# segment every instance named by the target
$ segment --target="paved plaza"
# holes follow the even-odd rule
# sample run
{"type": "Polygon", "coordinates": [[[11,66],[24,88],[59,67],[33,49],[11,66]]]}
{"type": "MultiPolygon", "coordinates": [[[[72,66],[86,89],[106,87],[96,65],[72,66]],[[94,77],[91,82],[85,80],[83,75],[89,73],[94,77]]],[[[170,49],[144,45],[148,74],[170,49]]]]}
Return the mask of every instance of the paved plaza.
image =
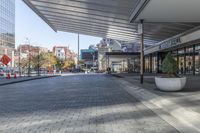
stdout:
{"type": "Polygon", "coordinates": [[[105,75],[99,74],[97,75],[74,75],[58,77],[29,81],[0,87],[0,133],[162,133],[174,133],[178,132],[175,128],[170,125],[145,106],[135,98],[124,90],[124,86],[117,80],[105,75]]]}

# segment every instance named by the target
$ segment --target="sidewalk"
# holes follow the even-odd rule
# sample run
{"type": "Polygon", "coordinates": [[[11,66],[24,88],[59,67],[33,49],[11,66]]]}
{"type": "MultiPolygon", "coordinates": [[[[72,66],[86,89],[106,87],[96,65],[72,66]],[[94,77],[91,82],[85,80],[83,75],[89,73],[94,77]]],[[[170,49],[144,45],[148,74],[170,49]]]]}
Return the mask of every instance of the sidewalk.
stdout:
{"type": "Polygon", "coordinates": [[[140,82],[138,74],[115,74],[114,76],[120,78],[116,78],[125,86],[126,86],[126,90],[132,95],[136,97],[148,107],[153,111],[158,114],[162,118],[175,127],[180,131],[182,128],[182,132],[188,131],[189,132],[200,132],[200,126],[199,128],[200,120],[200,77],[198,76],[188,76],[188,79],[185,87],[183,91],[177,92],[163,92],[157,89],[154,82],[154,76],[156,75],[151,75],[149,74],[145,76],[143,85],[140,84],[140,82]],[[187,129],[183,129],[184,127],[187,129]]]}
{"type": "Polygon", "coordinates": [[[8,85],[11,84],[23,82],[27,81],[40,79],[49,78],[60,76],[61,75],[49,75],[45,76],[40,76],[26,77],[19,77],[16,79],[13,78],[9,79],[4,79],[6,78],[0,79],[0,86],[8,85]]]}

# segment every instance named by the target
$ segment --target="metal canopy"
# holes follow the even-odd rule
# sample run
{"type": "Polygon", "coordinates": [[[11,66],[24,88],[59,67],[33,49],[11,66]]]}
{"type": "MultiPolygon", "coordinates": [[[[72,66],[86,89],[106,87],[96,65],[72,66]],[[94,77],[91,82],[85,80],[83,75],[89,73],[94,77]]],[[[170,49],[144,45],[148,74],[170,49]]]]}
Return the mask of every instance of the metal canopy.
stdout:
{"type": "MultiPolygon", "coordinates": [[[[200,17],[198,13],[200,12],[200,7],[199,9],[200,1],[200,0],[148,0],[146,3],[145,8],[137,14],[135,13],[137,12],[132,13],[130,20],[136,22],[140,20],[140,19],[144,19],[147,22],[195,22],[199,23],[200,21],[200,17]]],[[[142,1],[144,0],[140,0],[142,1]]]]}
{"type": "MultiPolygon", "coordinates": [[[[141,12],[141,11],[145,6],[148,0],[22,0],[36,13],[55,31],[63,31],[67,32],[78,33],[86,35],[109,38],[119,40],[130,42],[140,42],[140,37],[137,33],[138,25],[137,23],[130,23],[130,19],[133,14],[137,14],[141,12]]],[[[144,43],[147,45],[153,44],[180,33],[195,27],[199,25],[198,23],[144,23],[144,43]]]]}

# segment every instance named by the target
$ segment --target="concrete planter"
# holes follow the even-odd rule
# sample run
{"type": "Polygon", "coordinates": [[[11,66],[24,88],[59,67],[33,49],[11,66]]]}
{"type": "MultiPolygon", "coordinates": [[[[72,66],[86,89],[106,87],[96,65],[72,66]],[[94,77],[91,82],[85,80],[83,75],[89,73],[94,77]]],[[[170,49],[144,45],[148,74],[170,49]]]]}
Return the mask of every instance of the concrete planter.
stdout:
{"type": "Polygon", "coordinates": [[[169,78],[155,77],[155,81],[157,88],[158,88],[163,91],[177,91],[182,90],[186,83],[186,77],[176,78],[169,78]]]}

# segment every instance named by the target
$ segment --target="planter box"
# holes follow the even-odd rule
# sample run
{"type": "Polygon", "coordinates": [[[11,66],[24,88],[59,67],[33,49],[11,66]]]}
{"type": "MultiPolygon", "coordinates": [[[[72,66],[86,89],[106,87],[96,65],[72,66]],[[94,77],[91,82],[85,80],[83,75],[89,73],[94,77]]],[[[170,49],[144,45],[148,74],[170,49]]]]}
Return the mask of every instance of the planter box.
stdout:
{"type": "Polygon", "coordinates": [[[157,88],[158,88],[163,91],[179,91],[183,89],[186,83],[186,77],[176,78],[169,78],[155,77],[155,81],[157,88]]]}

